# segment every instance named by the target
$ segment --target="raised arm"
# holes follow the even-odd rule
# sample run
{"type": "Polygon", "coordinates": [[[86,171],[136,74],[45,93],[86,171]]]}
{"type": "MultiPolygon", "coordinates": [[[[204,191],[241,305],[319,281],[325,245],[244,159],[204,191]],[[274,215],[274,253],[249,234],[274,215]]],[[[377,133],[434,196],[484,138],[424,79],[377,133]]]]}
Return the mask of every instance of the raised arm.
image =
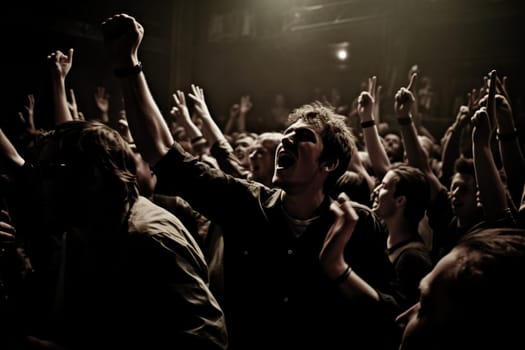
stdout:
{"type": "Polygon", "coordinates": [[[22,167],[25,163],[25,161],[8,138],[4,133],[2,129],[0,129],[0,156],[1,154],[0,163],[0,171],[3,173],[11,173],[17,169],[22,167]]]}
{"type": "Polygon", "coordinates": [[[193,100],[196,112],[203,122],[202,127],[202,131],[210,146],[212,146],[218,141],[225,141],[226,139],[224,135],[218,126],[213,119],[204,98],[204,92],[202,88],[193,84],[191,86],[192,92],[187,95],[193,100]]]}
{"type": "Polygon", "coordinates": [[[229,134],[233,132],[246,132],[246,119],[248,112],[252,109],[253,105],[251,99],[249,95],[241,96],[239,104],[234,104],[230,109],[230,113],[229,118],[225,126],[224,131],[225,134],[229,134]]]}
{"type": "Polygon", "coordinates": [[[144,34],[144,30],[141,24],[136,21],[134,17],[124,14],[118,14],[108,19],[102,23],[102,30],[106,47],[111,59],[115,74],[119,79],[123,93],[127,118],[133,138],[144,159],[153,166],[167,153],[174,141],[164,118],[154,100],[145,77],[142,71],[142,66],[138,57],[138,50],[144,34]]]}
{"type": "Polygon", "coordinates": [[[416,128],[412,119],[412,106],[415,102],[414,96],[411,90],[416,78],[416,73],[414,73],[411,78],[409,85],[405,88],[404,86],[396,93],[395,98],[394,109],[397,115],[402,134],[408,161],[408,165],[414,166],[422,171],[427,175],[431,190],[431,200],[435,199],[437,195],[444,187],[432,170],[428,161],[428,157],[418,139],[416,128]]]}
{"type": "Polygon", "coordinates": [[[509,208],[507,200],[506,191],[495,163],[490,145],[490,129],[489,116],[485,107],[480,108],[471,119],[474,126],[472,134],[474,164],[477,184],[479,189],[479,198],[483,208],[485,220],[492,223],[504,217],[509,208]]]}
{"type": "Polygon", "coordinates": [[[202,137],[202,131],[193,122],[187,106],[186,99],[183,91],[177,90],[173,97],[175,105],[171,112],[178,124],[184,128],[187,135],[191,140],[195,140],[198,138],[202,137]]]}
{"type": "Polygon", "coordinates": [[[73,119],[74,120],[84,120],[84,116],[83,116],[82,112],[79,111],[78,105],[76,101],[76,96],[73,88],[69,89],[69,94],[70,98],[67,102],[68,108],[70,112],[73,119]]]}
{"type": "Polygon", "coordinates": [[[109,111],[110,95],[103,86],[98,86],[94,93],[94,100],[96,105],[99,112],[99,118],[102,123],[109,124],[109,111]]]}
{"type": "Polygon", "coordinates": [[[503,83],[496,77],[496,91],[495,102],[497,130],[497,138],[499,146],[499,151],[503,165],[507,178],[507,185],[513,201],[516,206],[519,206],[522,190],[525,183],[525,160],[518,137],[518,131],[515,125],[510,100],[505,85],[506,77],[504,77],[503,83]]]}
{"type": "Polygon", "coordinates": [[[248,114],[251,110],[253,106],[253,103],[251,102],[251,98],[249,95],[247,95],[241,96],[240,102],[239,115],[239,116],[237,120],[237,131],[241,132],[245,132],[246,130],[246,119],[248,114]]]}
{"type": "Polygon", "coordinates": [[[250,172],[245,169],[235,154],[230,144],[218,126],[213,119],[205,101],[203,89],[193,84],[191,86],[193,92],[188,95],[194,102],[195,109],[202,122],[202,131],[211,148],[211,152],[217,161],[220,168],[226,173],[239,178],[244,178],[248,177],[250,172]]]}
{"type": "Polygon", "coordinates": [[[59,50],[52,53],[47,57],[51,68],[52,94],[54,109],[54,124],[58,125],[67,121],[71,121],[75,117],[71,114],[67,97],[65,82],[66,77],[72,67],[73,59],[73,49],[70,48],[67,56],[59,50]]]}
{"type": "Polygon", "coordinates": [[[451,181],[448,180],[452,177],[454,170],[454,163],[461,156],[460,143],[462,130],[469,122],[471,109],[468,106],[462,105],[459,109],[455,120],[445,133],[444,138],[441,156],[442,160],[441,173],[442,183],[447,184],[451,181]]]}
{"type": "Polygon", "coordinates": [[[357,110],[360,119],[365,145],[367,150],[372,164],[373,169],[378,179],[381,179],[386,173],[390,165],[390,161],[381,141],[376,124],[375,117],[372,112],[373,111],[374,101],[372,95],[368,92],[364,91],[359,95],[357,110]]]}
{"type": "Polygon", "coordinates": [[[230,107],[229,111],[229,115],[224,127],[224,133],[229,135],[229,134],[233,133],[235,128],[236,120],[239,116],[240,105],[238,104],[234,104],[230,107]]]}
{"type": "Polygon", "coordinates": [[[23,112],[19,112],[19,117],[22,122],[26,126],[29,131],[34,132],[35,130],[34,116],[35,106],[35,99],[33,94],[29,94],[27,95],[28,99],[28,104],[23,107],[26,111],[27,117],[25,117],[23,112]]]}
{"type": "Polygon", "coordinates": [[[376,76],[372,76],[372,77],[368,79],[368,91],[371,95],[373,100],[373,106],[372,113],[374,117],[375,122],[376,122],[378,126],[382,121],[380,111],[382,86],[377,84],[377,78],[376,76]]]}
{"type": "Polygon", "coordinates": [[[488,93],[484,98],[486,101],[486,107],[482,107],[474,116],[472,120],[474,127],[472,132],[473,154],[477,185],[479,190],[479,198],[482,205],[486,221],[493,222],[504,217],[509,208],[506,189],[500,176],[494,157],[491,145],[492,136],[494,133],[496,125],[496,98],[496,71],[494,70],[489,73],[488,88],[488,93]]]}

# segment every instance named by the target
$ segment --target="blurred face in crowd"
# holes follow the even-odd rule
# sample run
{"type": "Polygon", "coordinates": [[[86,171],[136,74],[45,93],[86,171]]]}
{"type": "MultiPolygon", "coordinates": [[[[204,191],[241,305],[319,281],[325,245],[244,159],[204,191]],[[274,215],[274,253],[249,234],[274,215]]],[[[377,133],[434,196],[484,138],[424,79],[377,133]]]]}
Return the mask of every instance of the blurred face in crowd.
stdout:
{"type": "Polygon", "coordinates": [[[246,136],[242,136],[235,140],[233,147],[234,148],[234,152],[236,156],[239,160],[242,166],[248,169],[250,166],[250,161],[249,157],[250,149],[254,143],[254,137],[247,135],[246,136]]]}
{"type": "Polygon", "coordinates": [[[388,218],[394,214],[397,210],[398,205],[397,204],[398,201],[394,195],[396,190],[396,185],[398,178],[396,174],[392,171],[388,171],[384,177],[380,185],[378,185],[374,191],[374,201],[372,209],[378,216],[384,219],[388,218]]]}
{"type": "Polygon", "coordinates": [[[271,187],[271,181],[274,173],[275,165],[275,153],[278,142],[275,140],[268,138],[258,138],[252,147],[249,156],[251,165],[252,179],[271,187]]]}
{"type": "Polygon", "coordinates": [[[403,152],[402,141],[399,135],[391,133],[392,134],[387,134],[383,137],[385,150],[390,159],[396,161],[403,161],[403,152]]]}
{"type": "Polygon", "coordinates": [[[177,141],[183,148],[183,149],[189,153],[194,154],[194,151],[190,140],[184,128],[174,122],[169,123],[170,131],[175,141],[177,141]]]}
{"type": "Polygon", "coordinates": [[[457,173],[452,177],[449,194],[454,214],[455,215],[461,218],[471,217],[476,214],[477,209],[476,190],[477,192],[475,177],[469,174],[457,173]]]}

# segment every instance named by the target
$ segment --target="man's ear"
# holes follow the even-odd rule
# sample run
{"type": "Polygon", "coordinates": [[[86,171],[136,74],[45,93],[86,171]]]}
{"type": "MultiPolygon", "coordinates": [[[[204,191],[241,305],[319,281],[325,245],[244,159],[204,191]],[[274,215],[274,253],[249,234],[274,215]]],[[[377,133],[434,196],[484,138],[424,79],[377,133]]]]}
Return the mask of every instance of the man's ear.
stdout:
{"type": "Polygon", "coordinates": [[[396,197],[395,196],[395,201],[397,206],[400,207],[402,207],[406,205],[406,203],[407,199],[405,195],[400,195],[396,197]]]}
{"type": "Polygon", "coordinates": [[[334,159],[332,160],[324,161],[322,165],[322,169],[327,172],[330,172],[334,170],[338,167],[339,163],[339,161],[338,159],[334,159]]]}

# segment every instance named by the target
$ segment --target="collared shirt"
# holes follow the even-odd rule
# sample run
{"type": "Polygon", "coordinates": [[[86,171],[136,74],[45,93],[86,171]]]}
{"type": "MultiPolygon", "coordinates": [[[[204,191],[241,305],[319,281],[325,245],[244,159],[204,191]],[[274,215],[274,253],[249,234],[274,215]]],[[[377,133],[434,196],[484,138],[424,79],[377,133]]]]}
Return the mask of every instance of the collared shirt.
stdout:
{"type": "MultiPolygon", "coordinates": [[[[225,279],[225,311],[232,348],[244,349],[267,346],[282,347],[291,346],[295,348],[315,344],[325,344],[327,348],[344,348],[351,345],[356,349],[387,343],[390,322],[397,312],[395,300],[383,294],[385,304],[374,305],[349,301],[325,274],[318,258],[326,235],[333,221],[333,215],[329,209],[331,199],[327,196],[317,211],[319,218],[310,223],[303,234],[298,237],[293,233],[282,210],[281,190],[267,187],[258,183],[229,176],[200,162],[176,144],[155,167],[158,180],[156,192],[182,196],[198,211],[222,227],[224,235],[225,279]],[[383,332],[384,336],[380,338],[371,336],[376,332],[383,332]]],[[[354,232],[345,250],[345,259],[356,273],[379,291],[388,291],[395,272],[385,253],[386,229],[369,209],[357,203],[352,204],[360,216],[354,232]]]]}
{"type": "Polygon", "coordinates": [[[62,334],[64,343],[76,349],[111,348],[128,348],[227,349],[228,343],[224,314],[208,288],[207,266],[202,252],[193,238],[176,217],[143,197],[139,197],[130,210],[128,218],[121,232],[112,232],[111,237],[95,242],[86,242],[68,234],[62,260],[61,277],[63,292],[58,294],[63,300],[63,317],[62,334]]]}

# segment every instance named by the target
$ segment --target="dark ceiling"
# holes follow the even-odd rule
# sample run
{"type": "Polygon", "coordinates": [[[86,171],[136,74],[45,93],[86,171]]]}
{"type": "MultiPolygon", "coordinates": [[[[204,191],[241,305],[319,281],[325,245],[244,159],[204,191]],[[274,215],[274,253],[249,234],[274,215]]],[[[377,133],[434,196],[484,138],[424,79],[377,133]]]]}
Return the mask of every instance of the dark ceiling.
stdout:
{"type": "Polygon", "coordinates": [[[196,82],[205,88],[211,106],[218,116],[224,114],[228,107],[241,94],[249,92],[262,107],[275,92],[281,91],[287,94],[292,105],[306,102],[315,86],[324,89],[338,87],[349,101],[359,92],[360,81],[371,75],[377,75],[388,96],[406,81],[409,67],[417,63],[422,72],[432,78],[439,100],[438,118],[450,119],[456,97],[481,84],[483,74],[494,68],[509,76],[513,94],[518,100],[523,98],[524,68],[525,11],[521,0],[353,0],[349,1],[263,0],[98,1],[76,2],[56,1],[36,1],[33,5],[12,3],[3,12],[6,37],[4,46],[13,63],[7,77],[13,98],[9,100],[19,104],[27,93],[41,94],[43,107],[46,87],[45,58],[53,50],[75,47],[74,66],[68,83],[78,91],[79,103],[88,113],[94,112],[92,93],[97,85],[105,85],[118,96],[118,89],[105,60],[99,29],[100,21],[115,13],[125,12],[135,16],[145,25],[146,33],[141,53],[153,91],[162,109],[166,111],[171,103],[170,96],[174,89],[188,90],[190,83],[196,82]],[[350,56],[346,63],[337,62],[333,57],[333,48],[343,42],[349,44],[350,56]]]}

